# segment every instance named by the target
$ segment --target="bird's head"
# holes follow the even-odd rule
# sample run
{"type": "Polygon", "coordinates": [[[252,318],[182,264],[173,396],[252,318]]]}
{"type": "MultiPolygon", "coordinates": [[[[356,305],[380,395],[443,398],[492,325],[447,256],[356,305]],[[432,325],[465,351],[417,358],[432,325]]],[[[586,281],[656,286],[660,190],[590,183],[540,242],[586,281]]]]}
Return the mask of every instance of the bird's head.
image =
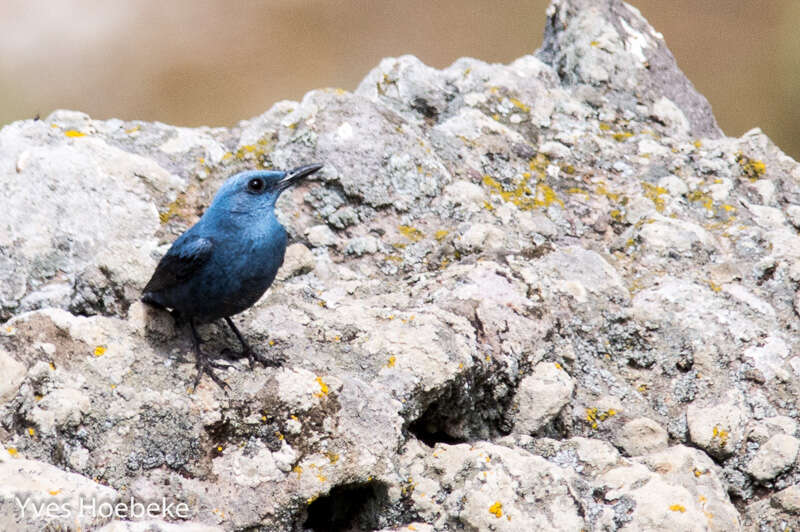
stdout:
{"type": "Polygon", "coordinates": [[[206,214],[214,213],[221,216],[228,215],[262,216],[273,212],[276,201],[281,193],[304,178],[322,168],[323,164],[313,164],[299,167],[289,171],[271,171],[263,170],[241,172],[229,178],[218,191],[206,214]]]}

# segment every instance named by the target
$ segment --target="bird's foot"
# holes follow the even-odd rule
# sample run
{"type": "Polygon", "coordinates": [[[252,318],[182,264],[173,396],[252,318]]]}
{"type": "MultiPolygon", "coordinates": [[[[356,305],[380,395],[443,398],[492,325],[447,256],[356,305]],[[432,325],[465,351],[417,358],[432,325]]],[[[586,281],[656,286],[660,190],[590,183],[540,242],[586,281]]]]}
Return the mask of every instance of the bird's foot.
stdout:
{"type": "Polygon", "coordinates": [[[260,353],[249,347],[249,344],[245,349],[240,352],[234,351],[226,347],[221,353],[222,356],[230,360],[238,360],[243,358],[247,358],[249,362],[251,370],[255,368],[256,361],[266,367],[279,367],[287,360],[282,355],[278,354],[272,357],[268,357],[260,353]]]}
{"type": "Polygon", "coordinates": [[[198,372],[194,384],[194,389],[196,389],[204,373],[208,375],[217,385],[227,393],[231,387],[214,372],[214,368],[223,369],[227,367],[211,360],[198,349],[197,348],[196,353],[197,358],[196,365],[198,372]]]}
{"type": "Polygon", "coordinates": [[[271,357],[269,357],[253,350],[254,349],[247,349],[246,354],[249,360],[251,369],[254,369],[256,361],[266,367],[280,367],[286,362],[286,358],[281,353],[276,353],[271,357]]]}

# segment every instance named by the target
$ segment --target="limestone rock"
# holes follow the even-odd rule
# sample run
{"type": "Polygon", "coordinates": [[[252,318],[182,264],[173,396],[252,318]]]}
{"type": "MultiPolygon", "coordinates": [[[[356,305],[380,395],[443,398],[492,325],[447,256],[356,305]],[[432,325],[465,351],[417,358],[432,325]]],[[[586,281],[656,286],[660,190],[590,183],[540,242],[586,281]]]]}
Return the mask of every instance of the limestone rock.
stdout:
{"type": "Polygon", "coordinates": [[[542,362],[535,367],[531,375],[527,376],[520,381],[515,400],[518,405],[518,409],[514,430],[521,433],[533,434],[552,419],[569,401],[575,386],[573,380],[560,365],[549,362],[542,362]]]}
{"type": "Polygon", "coordinates": [[[776,505],[793,515],[800,515],[800,485],[794,484],[780,491],[773,495],[772,500],[776,505]]]}
{"type": "Polygon", "coordinates": [[[667,432],[659,424],[648,418],[637,418],[626,423],[622,428],[619,444],[629,456],[636,456],[643,455],[662,450],[667,447],[668,437],[667,432]]]}
{"type": "Polygon", "coordinates": [[[706,407],[702,407],[695,405],[690,405],[687,411],[687,421],[691,440],[710,454],[717,456],[727,456],[734,453],[743,436],[743,427],[744,413],[729,393],[727,401],[706,407]]]}
{"type": "Polygon", "coordinates": [[[40,530],[45,523],[52,527],[83,527],[96,526],[108,521],[114,506],[120,499],[119,493],[113,489],[96,483],[89,479],[73,473],[66,472],[52,465],[34,460],[18,458],[0,461],[0,477],[3,481],[0,485],[0,526],[5,530],[40,530]]]}
{"type": "Polygon", "coordinates": [[[314,256],[306,246],[300,243],[294,243],[287,247],[283,264],[276,277],[281,280],[285,280],[294,276],[307,273],[313,269],[316,263],[314,256]]]}
{"type": "MultiPolygon", "coordinates": [[[[73,110],[7,125],[0,132],[0,405],[0,464],[4,489],[15,491],[48,477],[68,500],[84,487],[105,496],[188,504],[186,520],[107,518],[77,523],[82,527],[251,530],[351,529],[658,530],[783,530],[796,519],[792,488],[800,474],[796,459],[800,354],[800,238],[797,234],[800,167],[756,128],[736,139],[722,135],[705,100],[679,71],[661,36],[635,8],[617,0],[552,0],[541,50],[503,65],[463,57],[440,71],[411,56],[383,59],[354,91],[316,90],[229,128],[184,128],[138,121],[96,120],[73,110]],[[203,349],[218,362],[227,393],[205,378],[191,391],[196,372],[192,343],[179,322],[139,301],[140,290],[175,237],[191,225],[229,174],[257,168],[290,168],[311,162],[324,162],[324,169],[282,196],[275,208],[292,241],[280,278],[254,307],[234,318],[254,349],[283,363],[269,368],[215,356],[239,345],[224,323],[200,324],[203,349]]],[[[3,504],[0,528],[42,530],[50,524],[3,504]]]]}
{"type": "Polygon", "coordinates": [[[800,440],[794,437],[782,434],[777,434],[769,439],[758,451],[753,458],[748,468],[748,472],[755,478],[760,481],[770,480],[795,463],[800,446],[800,440]]]}

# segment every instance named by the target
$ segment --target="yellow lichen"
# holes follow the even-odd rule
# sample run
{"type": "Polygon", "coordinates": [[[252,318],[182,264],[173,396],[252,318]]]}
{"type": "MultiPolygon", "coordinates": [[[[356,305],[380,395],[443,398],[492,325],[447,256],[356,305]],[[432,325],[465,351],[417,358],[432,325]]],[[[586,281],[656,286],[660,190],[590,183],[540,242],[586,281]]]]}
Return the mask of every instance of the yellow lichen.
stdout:
{"type": "Polygon", "coordinates": [[[320,388],[320,392],[318,392],[314,393],[314,396],[318,397],[322,397],[328,394],[329,392],[329,388],[327,384],[323,381],[321,377],[317,376],[315,380],[318,384],[320,388]]]}
{"type": "Polygon", "coordinates": [[[391,368],[395,366],[396,362],[396,356],[392,355],[393,356],[390,356],[387,364],[386,367],[391,368]]]}
{"type": "Polygon", "coordinates": [[[621,198],[621,195],[617,193],[609,192],[606,187],[604,182],[600,182],[596,184],[595,191],[598,194],[604,196],[611,201],[620,202],[621,198]]]}
{"type": "Polygon", "coordinates": [[[713,204],[713,199],[708,193],[703,191],[699,189],[697,189],[690,192],[687,196],[687,200],[694,202],[702,202],[703,206],[710,212],[715,212],[713,204]]]}
{"type": "Polygon", "coordinates": [[[752,181],[756,180],[766,172],[766,166],[761,160],[752,159],[740,152],[736,155],[736,160],[740,166],[745,176],[746,176],[752,181]]]}
{"type": "Polygon", "coordinates": [[[8,454],[13,457],[17,455],[18,453],[17,449],[13,447],[8,447],[7,450],[8,454]]]}
{"type": "Polygon", "coordinates": [[[599,425],[598,424],[599,421],[604,421],[609,418],[615,416],[618,412],[614,409],[609,409],[605,411],[601,411],[596,407],[591,407],[586,409],[586,421],[590,423],[593,429],[597,429],[599,425]]]}
{"type": "Polygon", "coordinates": [[[162,224],[166,224],[170,219],[179,215],[180,211],[186,207],[185,201],[183,197],[178,197],[177,199],[171,202],[167,206],[167,210],[163,212],[159,213],[159,219],[162,224]]]}
{"type": "Polygon", "coordinates": [[[30,427],[28,428],[28,432],[31,437],[35,436],[36,433],[34,428],[30,427]]]}
{"type": "Polygon", "coordinates": [[[698,139],[693,142],[693,146],[698,149],[702,147],[702,141],[699,139],[698,139]]]}
{"type": "Polygon", "coordinates": [[[530,111],[530,107],[519,100],[515,98],[509,98],[509,99],[514,106],[518,108],[524,112],[528,112],[530,111]]]}
{"type": "Polygon", "coordinates": [[[79,131],[70,129],[64,132],[64,135],[71,138],[83,137],[85,134],[79,131]]]}
{"type": "Polygon", "coordinates": [[[715,292],[719,292],[722,290],[722,286],[713,282],[714,281],[708,280],[709,287],[715,292]]]}
{"type": "Polygon", "coordinates": [[[498,501],[491,505],[489,509],[489,513],[495,515],[496,518],[501,518],[503,514],[502,509],[502,503],[498,501]]]}
{"type": "Polygon", "coordinates": [[[641,184],[644,191],[644,195],[654,203],[656,210],[660,213],[664,211],[665,201],[660,196],[667,193],[667,189],[643,181],[641,184]]]}
{"type": "Polygon", "coordinates": [[[590,193],[586,190],[581,188],[573,187],[568,189],[567,188],[567,193],[570,194],[580,194],[584,195],[587,199],[590,197],[590,193]]]}
{"type": "Polygon", "coordinates": [[[326,453],[326,457],[328,458],[331,463],[336,463],[339,459],[339,455],[334,452],[330,451],[326,453]]]}
{"type": "Polygon", "coordinates": [[[562,370],[563,369],[561,365],[557,362],[554,363],[556,368],[560,370],[562,370]]]}
{"type": "Polygon", "coordinates": [[[424,234],[418,229],[414,227],[406,225],[398,225],[398,231],[405,236],[405,237],[413,242],[418,242],[424,238],[424,234]]]}
{"type": "Polygon", "coordinates": [[[449,230],[439,230],[434,233],[434,237],[437,241],[441,241],[442,240],[449,234],[449,230]]]}
{"type": "Polygon", "coordinates": [[[633,136],[633,133],[625,131],[622,132],[616,133],[615,132],[612,136],[613,139],[618,142],[621,142],[633,136]]]}
{"type": "Polygon", "coordinates": [[[106,347],[102,346],[98,346],[94,349],[93,353],[95,357],[99,357],[105,354],[106,351],[106,347]]]}
{"type": "Polygon", "coordinates": [[[674,504],[668,507],[671,511],[684,513],[687,509],[685,507],[679,504],[674,504]]]}
{"type": "Polygon", "coordinates": [[[719,447],[725,447],[727,444],[729,436],[729,432],[723,428],[722,428],[717,425],[714,425],[712,433],[712,439],[719,439],[719,447]]]}
{"type": "MultiPolygon", "coordinates": [[[[507,189],[498,181],[488,175],[484,176],[482,183],[489,188],[491,193],[499,196],[502,200],[513,204],[522,210],[530,210],[534,208],[547,207],[555,203],[564,206],[563,202],[556,194],[551,187],[542,182],[537,182],[534,189],[530,185],[531,173],[525,171],[520,179],[512,182],[513,188],[507,189]]],[[[547,161],[543,156],[538,156],[530,161],[530,169],[536,171],[539,180],[544,178],[547,161]]]]}

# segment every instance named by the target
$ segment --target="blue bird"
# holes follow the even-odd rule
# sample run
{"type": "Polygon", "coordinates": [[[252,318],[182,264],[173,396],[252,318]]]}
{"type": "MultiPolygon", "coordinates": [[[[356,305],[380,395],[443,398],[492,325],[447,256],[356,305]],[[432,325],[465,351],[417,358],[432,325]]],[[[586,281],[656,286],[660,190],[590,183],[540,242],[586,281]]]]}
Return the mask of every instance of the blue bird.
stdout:
{"type": "Polygon", "coordinates": [[[211,370],[214,365],[200,348],[201,341],[197,333],[196,324],[223,318],[233,331],[242,347],[241,356],[247,356],[252,367],[256,359],[264,364],[275,363],[256,354],[244,339],[230,317],[245,310],[258,300],[272,283],[283,261],[287,244],[287,233],[276,217],[274,209],[279,195],[289,187],[322,168],[322,164],[311,164],[288,171],[247,171],[232,176],[219,189],[210,206],[197,223],[179,237],[160,261],[152,277],[143,290],[142,301],[162,309],[172,309],[174,317],[189,320],[198,372],[194,385],[195,389],[204,372],[222,388],[229,387],[211,370]]]}

